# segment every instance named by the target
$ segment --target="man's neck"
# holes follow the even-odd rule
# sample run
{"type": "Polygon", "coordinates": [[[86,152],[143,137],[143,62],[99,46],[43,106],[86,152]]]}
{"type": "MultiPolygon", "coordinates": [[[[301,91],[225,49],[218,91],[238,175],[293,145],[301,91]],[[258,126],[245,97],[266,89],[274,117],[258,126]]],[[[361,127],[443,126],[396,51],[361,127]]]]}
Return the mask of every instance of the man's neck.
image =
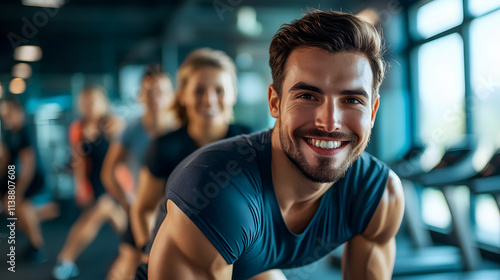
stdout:
{"type": "Polygon", "coordinates": [[[147,111],[143,116],[141,120],[148,134],[154,137],[165,133],[169,129],[170,123],[170,116],[165,112],[153,112],[147,111]]]}
{"type": "Polygon", "coordinates": [[[317,207],[323,194],[331,187],[332,183],[316,183],[305,177],[299,169],[291,162],[283,151],[280,142],[278,125],[273,129],[272,136],[272,174],[274,190],[283,216],[288,214],[297,210],[304,210],[317,207]]]}

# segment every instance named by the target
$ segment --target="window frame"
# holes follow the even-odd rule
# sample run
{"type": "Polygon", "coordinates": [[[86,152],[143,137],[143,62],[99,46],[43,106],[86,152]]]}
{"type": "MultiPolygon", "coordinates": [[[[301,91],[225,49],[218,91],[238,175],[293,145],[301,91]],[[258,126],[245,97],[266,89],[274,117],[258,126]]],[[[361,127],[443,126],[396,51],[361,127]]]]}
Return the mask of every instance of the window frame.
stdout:
{"type": "MultiPolygon", "coordinates": [[[[472,85],[471,52],[471,42],[470,27],[473,21],[487,16],[493,13],[500,11],[500,7],[494,8],[486,12],[476,15],[472,13],[469,7],[470,0],[462,0],[462,6],[463,20],[461,24],[433,35],[427,38],[423,38],[418,34],[417,27],[417,10],[424,5],[435,0],[421,0],[423,1],[408,2],[404,9],[406,21],[405,24],[406,35],[408,44],[405,50],[404,56],[408,66],[407,85],[410,95],[410,99],[412,103],[410,115],[410,135],[412,140],[412,144],[417,144],[421,142],[420,135],[420,118],[421,106],[419,97],[418,76],[418,51],[420,47],[425,44],[455,33],[459,34],[463,40],[464,79],[465,121],[465,134],[475,134],[474,125],[474,111],[471,105],[475,96],[472,85]]],[[[476,228],[475,213],[475,202],[472,195],[471,197],[470,212],[471,224],[473,228],[476,228]]],[[[477,241],[480,247],[490,251],[500,251],[500,247],[494,246],[477,241]],[[491,250],[491,247],[495,247],[495,250],[491,250]]],[[[440,234],[448,235],[448,229],[439,229],[428,225],[428,228],[440,234]]],[[[477,238],[476,234],[473,235],[477,238]]]]}

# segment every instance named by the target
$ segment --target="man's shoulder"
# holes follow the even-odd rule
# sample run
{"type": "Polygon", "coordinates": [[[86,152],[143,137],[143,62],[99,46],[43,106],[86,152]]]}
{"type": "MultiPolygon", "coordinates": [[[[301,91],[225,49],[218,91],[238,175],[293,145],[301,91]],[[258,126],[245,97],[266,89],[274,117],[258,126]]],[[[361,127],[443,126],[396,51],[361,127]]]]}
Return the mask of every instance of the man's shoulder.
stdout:
{"type": "Polygon", "coordinates": [[[392,171],[390,171],[388,177],[387,182],[384,188],[384,192],[369,224],[363,234],[367,239],[383,243],[387,242],[394,237],[399,229],[403,216],[405,204],[402,184],[398,176],[392,171]]]}
{"type": "Polygon", "coordinates": [[[268,131],[255,132],[257,133],[239,135],[212,143],[198,149],[194,154],[198,160],[222,160],[220,161],[229,160],[234,160],[248,163],[249,164],[253,163],[265,156],[265,151],[266,147],[270,147],[270,132],[268,131]]]}
{"type": "Polygon", "coordinates": [[[271,142],[266,142],[266,132],[260,132],[248,135],[242,135],[216,142],[205,146],[194,152],[182,161],[175,169],[169,179],[167,185],[175,189],[174,185],[185,185],[188,180],[190,183],[190,187],[203,187],[213,181],[220,185],[220,180],[224,181],[223,186],[229,184],[240,190],[249,188],[259,192],[258,182],[262,182],[262,166],[270,161],[270,154],[265,153],[271,142]]]}
{"type": "Polygon", "coordinates": [[[387,165],[382,161],[373,155],[367,152],[363,152],[361,156],[360,155],[360,159],[368,164],[375,165],[384,166],[386,167],[387,165]]]}
{"type": "Polygon", "coordinates": [[[378,176],[382,175],[387,178],[389,174],[390,169],[384,162],[367,152],[364,152],[353,164],[351,168],[354,172],[356,176],[364,176],[362,177],[371,176],[378,176]]]}
{"type": "Polygon", "coordinates": [[[372,218],[385,193],[389,178],[390,170],[387,165],[369,153],[365,152],[360,157],[351,167],[346,176],[343,186],[347,197],[346,204],[352,210],[350,211],[351,219],[350,226],[353,233],[358,234],[364,232],[372,218]],[[358,206],[363,204],[363,207],[358,206]]]}
{"type": "Polygon", "coordinates": [[[248,127],[243,125],[237,124],[232,124],[228,127],[227,138],[232,137],[239,135],[248,134],[252,133],[252,130],[248,127]]]}

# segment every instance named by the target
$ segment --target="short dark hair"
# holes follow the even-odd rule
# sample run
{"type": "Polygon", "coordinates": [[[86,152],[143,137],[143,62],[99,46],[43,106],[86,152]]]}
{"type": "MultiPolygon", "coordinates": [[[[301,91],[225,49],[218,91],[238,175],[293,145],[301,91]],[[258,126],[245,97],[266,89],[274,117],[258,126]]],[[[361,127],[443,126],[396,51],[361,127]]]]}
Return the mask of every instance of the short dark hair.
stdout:
{"type": "Polygon", "coordinates": [[[331,52],[347,51],[362,54],[366,56],[370,64],[373,76],[373,81],[372,88],[373,100],[377,96],[379,88],[384,78],[386,64],[382,56],[384,49],[381,37],[376,28],[369,23],[351,14],[332,11],[328,11],[312,10],[304,15],[301,19],[295,20],[290,24],[283,24],[278,31],[273,37],[269,50],[270,56],[269,64],[272,72],[273,83],[280,99],[286,70],[286,63],[292,51],[300,47],[318,47],[331,52]]]}
{"type": "Polygon", "coordinates": [[[152,63],[154,64],[150,64],[146,65],[143,76],[142,75],[142,80],[149,78],[156,78],[160,76],[164,76],[171,80],[169,75],[165,73],[163,68],[161,64],[157,63],[152,63]]]}

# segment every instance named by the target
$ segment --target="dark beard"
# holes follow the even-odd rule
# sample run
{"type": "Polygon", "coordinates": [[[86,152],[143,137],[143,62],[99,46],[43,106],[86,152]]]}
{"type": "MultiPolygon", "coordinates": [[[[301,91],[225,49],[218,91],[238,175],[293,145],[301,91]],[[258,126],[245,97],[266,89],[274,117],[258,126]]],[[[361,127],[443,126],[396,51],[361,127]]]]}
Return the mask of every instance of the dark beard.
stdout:
{"type": "Polygon", "coordinates": [[[316,183],[334,183],[344,177],[349,168],[362,154],[368,142],[351,152],[347,159],[341,164],[340,168],[332,168],[333,160],[329,158],[317,158],[318,162],[318,166],[309,166],[304,156],[298,148],[300,143],[305,135],[311,136],[337,138],[350,141],[350,145],[355,145],[358,141],[358,137],[354,133],[348,134],[337,132],[328,133],[317,129],[298,129],[293,132],[293,138],[295,142],[290,139],[282,129],[281,122],[279,125],[279,133],[281,146],[284,153],[290,160],[302,173],[305,177],[316,183]]]}

